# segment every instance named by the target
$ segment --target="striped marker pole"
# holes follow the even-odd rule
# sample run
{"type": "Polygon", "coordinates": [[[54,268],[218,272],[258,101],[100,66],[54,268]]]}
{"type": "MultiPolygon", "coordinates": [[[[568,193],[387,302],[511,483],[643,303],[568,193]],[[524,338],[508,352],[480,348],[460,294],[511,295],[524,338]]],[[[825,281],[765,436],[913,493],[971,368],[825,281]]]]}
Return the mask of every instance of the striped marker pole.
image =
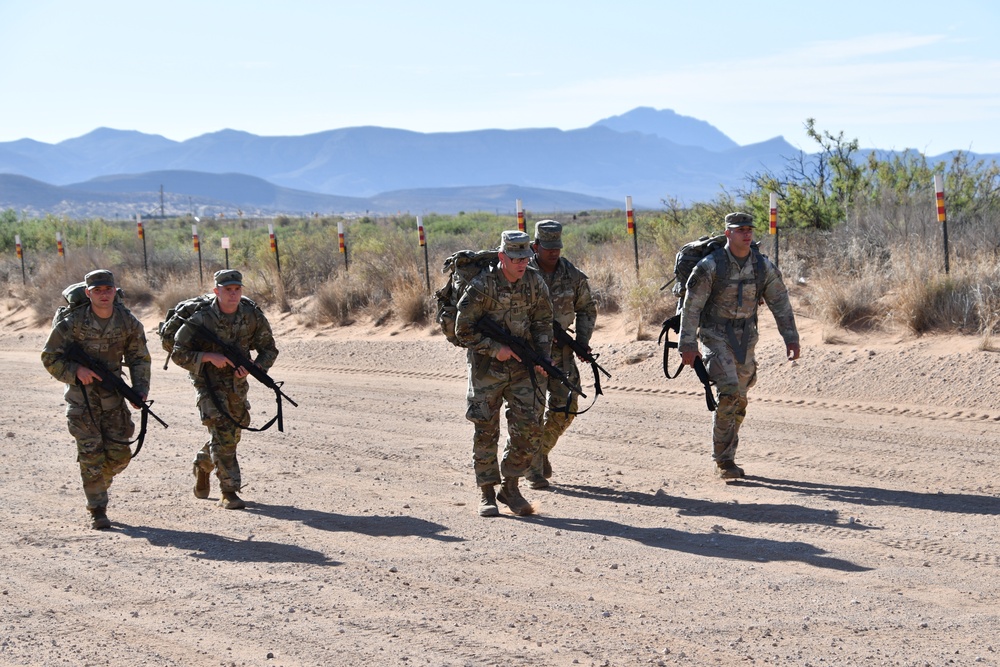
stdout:
{"type": "Polygon", "coordinates": [[[938,220],[942,225],[944,257],[944,265],[946,274],[949,273],[949,256],[947,226],[947,221],[944,197],[944,180],[942,175],[936,174],[934,177],[934,183],[936,194],[937,216],[938,220]]]}
{"type": "Polygon", "coordinates": [[[199,286],[203,287],[203,275],[202,256],[199,237],[197,229],[197,225],[192,224],[192,232],[193,246],[198,256],[199,278],[199,286]]]}
{"type": "Polygon", "coordinates": [[[769,234],[774,236],[774,263],[777,268],[779,265],[779,241],[777,221],[777,193],[771,192],[769,196],[769,234]]]}
{"type": "Polygon", "coordinates": [[[634,213],[631,196],[626,196],[626,207],[627,229],[628,233],[633,239],[636,272],[637,278],[639,275],[639,263],[637,238],[634,213]]]}
{"type": "Polygon", "coordinates": [[[338,229],[339,251],[344,257],[345,272],[349,270],[349,266],[348,257],[343,226],[343,222],[338,220],[338,229]]]}
{"type": "Polygon", "coordinates": [[[277,239],[274,230],[273,224],[269,224],[268,229],[271,253],[274,253],[275,257],[277,270],[280,278],[280,257],[277,239]]]}
{"type": "Polygon", "coordinates": [[[516,199],[516,203],[517,221],[519,231],[526,232],[525,216],[523,208],[521,199],[516,199]]]}
{"type": "Polygon", "coordinates": [[[22,283],[26,286],[26,273],[25,269],[23,253],[20,236],[19,234],[15,234],[15,239],[16,253],[17,257],[20,261],[22,273],[22,283]]]}
{"type": "Polygon", "coordinates": [[[57,251],[59,257],[62,258],[64,265],[64,270],[68,277],[68,267],[66,263],[66,259],[64,246],[61,232],[56,231],[56,235],[57,251]]]}
{"type": "Polygon", "coordinates": [[[425,261],[425,272],[427,289],[429,293],[431,289],[429,270],[428,248],[427,246],[424,227],[422,221],[422,216],[416,216],[418,231],[419,246],[423,248],[423,252],[425,261]]]}
{"type": "Polygon", "coordinates": [[[136,213],[136,217],[138,236],[142,243],[144,266],[144,270],[148,283],[149,275],[147,253],[146,243],[143,226],[140,213],[136,213]]]}

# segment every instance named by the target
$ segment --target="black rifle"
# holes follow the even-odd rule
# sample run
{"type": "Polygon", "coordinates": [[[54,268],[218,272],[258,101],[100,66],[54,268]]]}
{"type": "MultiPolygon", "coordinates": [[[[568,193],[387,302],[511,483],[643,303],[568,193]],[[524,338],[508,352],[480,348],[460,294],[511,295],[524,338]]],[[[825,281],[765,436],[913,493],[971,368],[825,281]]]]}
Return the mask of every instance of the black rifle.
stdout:
{"type": "MultiPolygon", "coordinates": [[[[105,363],[87,354],[77,342],[72,342],[65,347],[64,354],[67,359],[88,368],[99,376],[99,385],[122,396],[141,411],[139,436],[131,441],[121,441],[111,438],[107,438],[115,443],[129,445],[136,442],[136,448],[131,457],[137,456],[142,447],[147,429],[148,416],[151,416],[165,428],[169,426],[151,410],[152,400],[146,400],[120,377],[118,373],[110,371],[105,363]]],[[[86,387],[81,384],[85,403],[92,420],[100,431],[100,426],[95,418],[91,409],[86,387]]]]}
{"type": "Polygon", "coordinates": [[[220,352],[232,363],[235,369],[243,368],[263,385],[275,392],[277,415],[260,428],[250,428],[231,416],[220,403],[211,386],[209,388],[209,393],[217,409],[237,425],[245,429],[253,431],[264,431],[277,421],[278,430],[283,432],[282,397],[297,408],[298,404],[281,390],[283,383],[275,381],[260,366],[255,363],[235,345],[224,341],[212,330],[197,322],[180,316],[181,321],[192,326],[197,337],[219,348],[220,352]]]}
{"type": "Polygon", "coordinates": [[[533,385],[537,388],[537,380],[534,369],[536,365],[540,367],[551,377],[555,378],[569,389],[587,399],[587,396],[579,386],[575,385],[568,376],[548,359],[533,349],[526,340],[510,333],[486,314],[477,321],[475,327],[476,331],[508,346],[527,368],[533,385]]]}
{"type": "Polygon", "coordinates": [[[555,344],[561,347],[569,346],[576,355],[591,365],[594,375],[595,395],[603,395],[600,380],[599,372],[611,378],[611,374],[597,363],[598,353],[593,353],[587,348],[581,344],[564,329],[558,322],[554,320],[553,325],[555,344]]]}
{"type": "MultiPolygon", "coordinates": [[[[666,338],[663,356],[663,370],[667,379],[675,379],[684,368],[683,360],[673,375],[669,374],[668,355],[669,349],[678,347],[678,343],[670,341],[669,334],[670,329],[679,334],[680,322],[680,315],[678,314],[667,319],[663,323],[658,342],[659,345],[666,338]]],[[[718,407],[711,388],[711,379],[700,356],[695,358],[693,368],[704,387],[707,407],[709,411],[713,411],[718,407]]]]}

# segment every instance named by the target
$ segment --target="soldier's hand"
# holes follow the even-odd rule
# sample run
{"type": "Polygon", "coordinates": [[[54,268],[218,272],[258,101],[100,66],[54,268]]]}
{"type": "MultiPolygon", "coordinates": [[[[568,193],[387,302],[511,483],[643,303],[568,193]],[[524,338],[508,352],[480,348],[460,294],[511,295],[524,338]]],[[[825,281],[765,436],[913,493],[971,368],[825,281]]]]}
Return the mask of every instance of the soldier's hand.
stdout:
{"type": "Polygon", "coordinates": [[[800,345],[796,343],[786,345],[786,349],[787,357],[789,361],[793,361],[797,360],[800,356],[800,345]]]}
{"type": "Polygon", "coordinates": [[[496,356],[496,359],[501,362],[506,361],[512,358],[520,362],[521,360],[513,351],[509,346],[503,345],[500,349],[496,356]]]}
{"type": "Polygon", "coordinates": [[[100,382],[102,378],[95,372],[90,369],[83,366],[79,366],[76,372],[76,376],[82,385],[88,385],[96,381],[100,382]]]}
{"type": "Polygon", "coordinates": [[[543,368],[539,365],[535,365],[535,372],[542,375],[542,376],[547,378],[549,376],[548,375],[544,368],[543,368]]]}
{"type": "Polygon", "coordinates": [[[246,377],[249,373],[247,369],[241,366],[235,370],[234,374],[236,378],[242,378],[246,377]]]}
{"type": "MultiPolygon", "coordinates": [[[[582,362],[588,362],[588,360],[584,355],[578,354],[577,353],[577,358],[582,362]]],[[[586,347],[586,352],[588,355],[592,353],[592,349],[589,345],[587,346],[586,347]]]]}
{"type": "Polygon", "coordinates": [[[220,353],[204,352],[202,359],[202,363],[210,363],[217,368],[224,368],[227,366],[233,366],[233,363],[224,355],[220,353]]]}
{"type": "Polygon", "coordinates": [[[687,366],[693,366],[694,360],[701,357],[700,352],[696,350],[681,352],[681,356],[683,364],[687,366]]]}

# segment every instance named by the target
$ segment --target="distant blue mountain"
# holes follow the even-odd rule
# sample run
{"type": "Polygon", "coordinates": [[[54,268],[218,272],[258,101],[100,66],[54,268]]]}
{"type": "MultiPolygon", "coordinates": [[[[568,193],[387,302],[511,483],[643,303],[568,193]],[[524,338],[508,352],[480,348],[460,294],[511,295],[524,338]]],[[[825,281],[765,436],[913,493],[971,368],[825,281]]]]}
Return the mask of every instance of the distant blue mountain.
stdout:
{"type": "MultiPolygon", "coordinates": [[[[108,194],[112,184],[134,194],[139,187],[158,192],[160,184],[173,195],[246,207],[291,208],[335,213],[365,203],[371,208],[390,194],[395,209],[430,212],[438,204],[473,211],[489,200],[488,192],[503,192],[505,188],[545,192],[546,202],[564,201],[568,210],[592,208],[585,201],[623,202],[629,194],[638,208],[659,208],[666,197],[689,203],[713,199],[723,188],[731,190],[745,184],[747,175],[767,170],[780,171],[800,152],[780,137],[741,147],[708,123],[664,110],[641,107],[619,116],[606,118],[587,128],[565,131],[551,128],[428,133],[376,127],[352,127],[299,136],[263,137],[235,130],[224,130],[177,142],[160,136],[105,128],[53,145],[27,139],[0,144],[0,173],[14,174],[79,191],[108,194]],[[471,197],[466,206],[454,198],[471,197]]],[[[544,209],[535,202],[525,201],[526,208],[544,209]]]]}
{"type": "Polygon", "coordinates": [[[720,152],[738,148],[738,144],[709,123],[690,117],[680,115],[671,110],[657,110],[650,107],[639,107],[624,114],[600,120],[593,126],[603,126],[619,132],[637,132],[654,135],[666,139],[683,146],[697,146],[711,151],[720,152]]]}

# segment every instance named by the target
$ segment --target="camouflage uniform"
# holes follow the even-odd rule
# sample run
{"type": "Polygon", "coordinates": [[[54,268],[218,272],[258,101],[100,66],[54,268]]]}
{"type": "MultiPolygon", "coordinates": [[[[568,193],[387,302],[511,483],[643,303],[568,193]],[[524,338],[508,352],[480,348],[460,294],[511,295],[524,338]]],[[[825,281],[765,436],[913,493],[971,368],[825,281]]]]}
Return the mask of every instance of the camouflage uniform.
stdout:
{"type": "Polygon", "coordinates": [[[757,366],[753,352],[758,339],[757,320],[758,304],[762,298],[775,318],[779,332],[786,345],[798,345],[799,338],[789,297],[780,272],[768,258],[759,255],[765,272],[759,294],[755,266],[755,250],[741,262],[730,253],[728,245],[718,252],[724,253],[729,274],[724,278],[717,275],[716,253],[703,258],[694,268],[687,282],[682,308],[678,352],[695,350],[699,344],[704,363],[718,391],[718,405],[713,418],[713,457],[720,467],[732,466],[739,442],[739,430],[746,414],[748,389],[755,385],[757,366]],[[745,357],[739,361],[739,343],[734,347],[730,334],[738,341],[745,341],[745,357]]]}
{"type": "MultiPolygon", "coordinates": [[[[208,473],[215,469],[222,493],[236,493],[242,485],[240,470],[236,455],[242,429],[218,410],[211,392],[232,418],[245,425],[250,425],[250,404],[247,398],[249,387],[249,376],[237,378],[233,367],[216,368],[211,364],[203,362],[202,352],[221,352],[216,346],[199,338],[195,326],[185,323],[177,330],[172,357],[173,361],[188,371],[197,393],[197,403],[202,423],[208,428],[210,439],[197,454],[194,463],[196,468],[208,473]]],[[[221,313],[216,298],[190,318],[192,322],[203,325],[228,343],[233,343],[248,356],[251,349],[258,351],[255,363],[266,371],[272,366],[278,355],[270,325],[260,309],[244,299],[234,314],[221,313]]]]}
{"type": "MultiPolygon", "coordinates": [[[[116,301],[110,318],[103,321],[94,313],[90,305],[82,305],[56,315],[52,328],[41,355],[42,363],[51,375],[66,385],[64,396],[67,403],[67,419],[69,432],[77,441],[78,459],[88,510],[104,510],[108,503],[108,490],[115,476],[128,466],[132,454],[127,443],[136,428],[125,400],[116,392],[106,389],[95,382],[85,386],[78,383],[76,374],[80,364],[67,360],[64,355],[65,347],[73,342],[78,342],[86,353],[105,364],[108,369],[121,375],[123,364],[128,367],[132,387],[142,396],[148,395],[151,375],[151,358],[147,347],[143,326],[124,305],[116,301]]],[[[104,273],[110,276],[110,272],[90,272],[88,279],[95,273],[104,273]]]]}
{"type": "MultiPolygon", "coordinates": [[[[544,280],[548,289],[553,308],[553,318],[566,330],[574,330],[576,341],[588,348],[596,321],[596,306],[593,300],[586,275],[565,258],[560,257],[553,273],[546,273],[539,268],[536,255],[529,263],[529,267],[537,270],[544,280]]],[[[574,419],[578,406],[578,397],[575,393],[569,403],[568,415],[566,409],[570,391],[561,381],[549,377],[547,387],[547,403],[544,415],[541,443],[527,476],[530,481],[540,483],[545,477],[547,458],[561,436],[568,428],[574,419]]],[[[553,347],[552,363],[565,373],[574,384],[580,385],[580,374],[571,348],[566,346],[559,348],[553,347]]],[[[561,225],[554,221],[541,221],[536,226],[536,244],[550,239],[554,247],[561,247],[561,225]]]]}
{"type": "Polygon", "coordinates": [[[536,351],[547,357],[550,353],[552,330],[552,310],[545,282],[535,271],[529,270],[513,284],[506,278],[500,268],[495,265],[472,280],[458,303],[455,335],[467,350],[468,382],[466,418],[474,424],[473,458],[476,481],[479,486],[499,484],[502,479],[522,477],[540,443],[542,408],[539,391],[532,385],[528,371],[522,363],[512,358],[502,362],[494,359],[503,345],[475,331],[475,323],[486,314],[514,335],[526,339],[536,351]],[[507,405],[506,415],[509,434],[501,464],[497,465],[497,453],[500,431],[500,407],[505,400],[507,405]]]}

